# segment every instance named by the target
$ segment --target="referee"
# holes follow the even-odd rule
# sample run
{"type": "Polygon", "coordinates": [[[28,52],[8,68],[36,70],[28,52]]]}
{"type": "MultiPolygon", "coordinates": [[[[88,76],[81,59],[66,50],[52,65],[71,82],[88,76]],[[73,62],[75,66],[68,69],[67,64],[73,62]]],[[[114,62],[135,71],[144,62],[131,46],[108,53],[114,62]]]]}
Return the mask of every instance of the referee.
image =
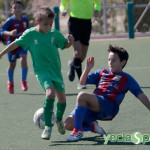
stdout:
{"type": "MultiPolygon", "coordinates": [[[[60,5],[60,11],[62,15],[63,16],[64,16],[68,13],[70,17],[68,21],[68,26],[69,34],[72,34],[74,38],[73,51],[73,57],[72,61],[68,61],[69,70],[68,75],[68,79],[71,81],[73,81],[75,77],[75,70],[76,72],[77,73],[79,80],[82,73],[82,63],[84,60],[86,56],[89,44],[90,36],[91,34],[92,24],[91,20],[94,14],[94,17],[98,17],[98,13],[100,12],[101,6],[100,0],[61,0],[60,5]],[[68,2],[70,4],[70,8],[68,12],[67,10],[68,2]]],[[[85,86],[78,85],[77,89],[87,88],[85,86]]]]}

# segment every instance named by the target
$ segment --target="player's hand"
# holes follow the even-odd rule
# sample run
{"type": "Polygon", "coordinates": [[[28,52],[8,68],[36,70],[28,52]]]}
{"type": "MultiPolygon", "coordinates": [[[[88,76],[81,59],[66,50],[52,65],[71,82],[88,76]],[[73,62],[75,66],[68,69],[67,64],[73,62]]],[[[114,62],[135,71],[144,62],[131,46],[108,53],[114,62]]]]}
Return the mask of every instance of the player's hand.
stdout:
{"type": "Polygon", "coordinates": [[[73,44],[74,40],[73,36],[70,34],[68,34],[67,37],[68,40],[65,45],[64,48],[68,48],[73,44]]]}
{"type": "Polygon", "coordinates": [[[17,32],[17,29],[15,29],[10,32],[10,36],[16,36],[17,32]]]}
{"type": "Polygon", "coordinates": [[[74,39],[72,35],[70,34],[67,35],[68,42],[72,44],[74,41],[74,39]]]}
{"type": "Polygon", "coordinates": [[[64,10],[61,12],[62,16],[66,16],[67,12],[67,10],[64,10]]]}
{"type": "Polygon", "coordinates": [[[86,63],[86,68],[90,70],[93,68],[94,64],[94,56],[90,56],[92,57],[88,57],[86,63]]]}
{"type": "Polygon", "coordinates": [[[94,11],[94,18],[98,18],[99,16],[99,12],[98,11],[94,11]]]}

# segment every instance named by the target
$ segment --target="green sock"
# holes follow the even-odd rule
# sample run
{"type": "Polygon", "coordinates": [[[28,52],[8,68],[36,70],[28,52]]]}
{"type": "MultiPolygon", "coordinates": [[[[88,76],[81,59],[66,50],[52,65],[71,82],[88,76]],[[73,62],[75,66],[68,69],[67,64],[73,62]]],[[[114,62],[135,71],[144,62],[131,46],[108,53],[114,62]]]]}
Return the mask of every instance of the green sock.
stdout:
{"type": "Polygon", "coordinates": [[[59,103],[57,100],[56,102],[56,120],[61,121],[66,107],[66,102],[64,103],[59,103]]]}
{"type": "Polygon", "coordinates": [[[44,105],[43,104],[44,114],[44,120],[45,126],[52,127],[52,125],[51,121],[53,112],[54,102],[56,100],[52,99],[45,98],[44,105]]]}

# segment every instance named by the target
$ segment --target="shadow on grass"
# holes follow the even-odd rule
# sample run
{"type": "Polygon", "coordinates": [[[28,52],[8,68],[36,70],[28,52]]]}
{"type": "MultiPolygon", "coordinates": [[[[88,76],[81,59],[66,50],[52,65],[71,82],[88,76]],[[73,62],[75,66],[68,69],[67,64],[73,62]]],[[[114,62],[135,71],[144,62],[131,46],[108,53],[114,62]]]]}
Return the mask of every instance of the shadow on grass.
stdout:
{"type": "Polygon", "coordinates": [[[77,93],[68,93],[70,94],[66,93],[66,96],[77,96],[79,94],[77,93]]]}
{"type": "Polygon", "coordinates": [[[43,93],[16,93],[14,94],[21,95],[46,95],[43,93]]]}
{"type": "Polygon", "coordinates": [[[150,87],[141,87],[142,89],[146,89],[150,88],[150,87]]]}
{"type": "MultiPolygon", "coordinates": [[[[76,145],[105,145],[105,144],[104,144],[105,142],[104,138],[101,136],[93,136],[95,137],[91,137],[81,138],[80,141],[76,142],[61,141],[52,141],[50,146],[66,145],[70,146],[70,145],[74,146],[73,145],[77,146],[76,145]],[[89,142],[87,141],[91,142],[89,144],[85,143],[81,143],[82,141],[87,142],[85,141],[89,142]],[[91,143],[92,141],[93,143],[93,144],[91,143]]],[[[136,144],[135,144],[132,142],[122,142],[124,141],[120,142],[115,141],[117,142],[112,142],[108,141],[108,143],[106,145],[136,145],[136,144]]],[[[148,142],[144,144],[145,145],[150,145],[150,142],[148,142]]],[[[141,144],[137,144],[139,145],[143,145],[141,142],[141,144]]]]}

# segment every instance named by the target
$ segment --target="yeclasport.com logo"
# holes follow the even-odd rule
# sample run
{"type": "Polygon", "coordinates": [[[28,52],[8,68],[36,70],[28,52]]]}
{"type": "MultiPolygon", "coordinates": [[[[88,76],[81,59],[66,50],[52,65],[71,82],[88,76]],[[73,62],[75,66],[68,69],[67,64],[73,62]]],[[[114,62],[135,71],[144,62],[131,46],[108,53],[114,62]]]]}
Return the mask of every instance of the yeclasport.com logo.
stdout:
{"type": "Polygon", "coordinates": [[[133,142],[135,144],[145,144],[145,143],[150,141],[150,135],[146,134],[142,135],[140,132],[136,132],[132,134],[128,134],[124,133],[115,135],[116,134],[110,134],[102,136],[104,137],[104,144],[108,144],[109,140],[111,142],[133,142]]]}

